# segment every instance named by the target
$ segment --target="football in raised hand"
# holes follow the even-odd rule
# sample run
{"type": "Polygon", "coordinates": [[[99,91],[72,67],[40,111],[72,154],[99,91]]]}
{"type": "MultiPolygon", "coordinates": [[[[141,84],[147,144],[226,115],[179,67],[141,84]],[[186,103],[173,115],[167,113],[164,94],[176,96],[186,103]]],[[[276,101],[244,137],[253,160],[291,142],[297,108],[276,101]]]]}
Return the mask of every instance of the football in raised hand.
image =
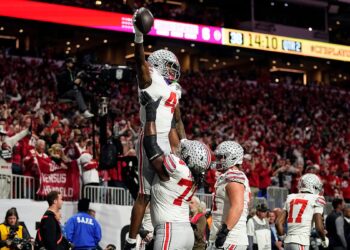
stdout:
{"type": "Polygon", "coordinates": [[[154,18],[151,12],[146,8],[142,7],[143,8],[138,9],[135,13],[134,21],[137,28],[140,31],[144,34],[148,34],[150,31],[152,27],[154,22],[154,18]]]}

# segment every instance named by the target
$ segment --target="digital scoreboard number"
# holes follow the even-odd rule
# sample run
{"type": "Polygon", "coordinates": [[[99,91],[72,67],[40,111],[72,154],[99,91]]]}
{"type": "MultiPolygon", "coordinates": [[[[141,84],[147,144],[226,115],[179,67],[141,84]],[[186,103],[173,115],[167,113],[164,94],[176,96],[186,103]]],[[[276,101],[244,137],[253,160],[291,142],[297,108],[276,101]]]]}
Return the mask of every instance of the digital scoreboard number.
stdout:
{"type": "Polygon", "coordinates": [[[266,34],[262,34],[253,32],[248,32],[242,31],[238,32],[234,31],[231,31],[227,33],[229,37],[228,41],[230,45],[243,47],[262,50],[266,50],[286,53],[291,52],[302,53],[302,42],[294,40],[284,39],[280,37],[266,34]]]}
{"type": "Polygon", "coordinates": [[[302,43],[298,41],[288,40],[282,40],[282,50],[286,51],[301,52],[302,52],[302,43]]]}

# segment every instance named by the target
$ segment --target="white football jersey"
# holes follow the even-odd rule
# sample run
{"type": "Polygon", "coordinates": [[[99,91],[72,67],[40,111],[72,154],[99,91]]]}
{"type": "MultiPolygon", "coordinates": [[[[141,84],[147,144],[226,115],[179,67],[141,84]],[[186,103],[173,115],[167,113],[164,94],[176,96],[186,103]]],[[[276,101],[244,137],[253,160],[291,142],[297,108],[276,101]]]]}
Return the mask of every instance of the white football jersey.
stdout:
{"type": "MultiPolygon", "coordinates": [[[[139,91],[147,91],[154,100],[158,100],[161,96],[161,100],[157,112],[157,117],[156,121],[157,133],[159,135],[164,134],[164,136],[168,136],[168,134],[171,128],[171,123],[176,106],[180,98],[181,94],[179,89],[176,84],[172,84],[168,85],[165,80],[163,76],[159,74],[157,70],[153,69],[151,72],[152,84],[145,89],[139,89],[139,91]]],[[[144,107],[140,106],[140,118],[143,128],[146,122],[146,116],[144,107]]]]}
{"type": "Polygon", "coordinates": [[[153,180],[151,198],[150,205],[151,203],[151,214],[153,226],[156,227],[156,225],[163,224],[166,222],[189,222],[189,203],[196,189],[192,175],[189,169],[181,159],[172,154],[164,155],[164,167],[171,178],[167,181],[161,181],[156,174],[153,180]]]}
{"type": "Polygon", "coordinates": [[[215,191],[213,199],[212,215],[213,221],[209,241],[215,241],[217,232],[221,227],[222,224],[224,223],[229,211],[230,203],[228,197],[226,193],[226,185],[231,182],[236,182],[241,184],[245,186],[244,197],[244,206],[243,211],[239,220],[233,229],[229,233],[225,242],[225,244],[244,245],[248,245],[247,228],[248,205],[250,200],[250,189],[249,182],[245,174],[241,171],[234,169],[230,169],[219,176],[216,182],[215,187],[215,191]]]}
{"type": "Polygon", "coordinates": [[[306,193],[297,193],[288,195],[287,199],[284,206],[284,210],[288,213],[288,217],[287,221],[288,225],[288,230],[286,238],[284,243],[297,243],[303,245],[310,245],[310,234],[312,225],[313,215],[317,213],[322,214],[323,212],[324,206],[326,203],[324,197],[318,195],[306,193]]]}

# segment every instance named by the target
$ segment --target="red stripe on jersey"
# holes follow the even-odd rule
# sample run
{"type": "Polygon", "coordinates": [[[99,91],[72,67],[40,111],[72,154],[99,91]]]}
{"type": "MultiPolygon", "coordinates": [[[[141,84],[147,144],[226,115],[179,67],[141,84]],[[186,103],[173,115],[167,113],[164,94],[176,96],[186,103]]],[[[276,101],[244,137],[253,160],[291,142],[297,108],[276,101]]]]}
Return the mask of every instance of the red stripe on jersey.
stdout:
{"type": "Polygon", "coordinates": [[[174,161],[175,160],[173,160],[171,155],[167,155],[169,156],[166,158],[168,158],[173,169],[173,172],[176,168],[176,165],[174,161]]]}
{"type": "Polygon", "coordinates": [[[235,245],[229,245],[231,246],[227,249],[231,250],[234,250],[235,249],[235,245]]]}
{"type": "Polygon", "coordinates": [[[230,172],[226,174],[230,176],[235,176],[239,177],[244,178],[244,174],[233,173],[230,172]]]}
{"type": "Polygon", "coordinates": [[[229,174],[233,174],[237,175],[244,176],[244,175],[245,174],[240,171],[230,171],[226,173],[229,174]]]}
{"type": "Polygon", "coordinates": [[[322,205],[326,205],[326,202],[324,198],[322,197],[318,197],[316,200],[316,202],[322,205]]]}
{"type": "Polygon", "coordinates": [[[240,176],[229,174],[226,176],[226,179],[236,179],[243,180],[244,182],[245,178],[240,176]]]}
{"type": "Polygon", "coordinates": [[[163,244],[163,248],[161,249],[166,250],[170,249],[169,248],[170,238],[170,224],[171,223],[167,222],[165,224],[165,235],[163,244]]]}
{"type": "Polygon", "coordinates": [[[167,161],[164,157],[164,162],[163,160],[164,165],[169,173],[173,173],[172,169],[171,168],[167,162],[167,161]]]}
{"type": "Polygon", "coordinates": [[[318,204],[319,203],[323,205],[326,205],[326,202],[325,202],[318,200],[318,204]]]}
{"type": "Polygon", "coordinates": [[[143,149],[142,144],[143,146],[143,135],[144,137],[143,131],[140,132],[139,141],[139,169],[140,182],[139,193],[141,194],[145,194],[144,186],[143,181],[142,171],[143,167],[143,149]]]}

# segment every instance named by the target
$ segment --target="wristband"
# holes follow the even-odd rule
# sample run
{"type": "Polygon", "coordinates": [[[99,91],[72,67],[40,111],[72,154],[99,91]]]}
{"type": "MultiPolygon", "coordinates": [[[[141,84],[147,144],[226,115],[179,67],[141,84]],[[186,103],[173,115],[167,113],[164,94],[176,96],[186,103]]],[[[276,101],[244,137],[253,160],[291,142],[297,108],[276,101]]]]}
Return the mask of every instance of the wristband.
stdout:
{"type": "Polygon", "coordinates": [[[143,43],[143,34],[141,33],[142,34],[136,33],[135,34],[134,42],[136,43],[140,43],[138,44],[143,43]]]}

